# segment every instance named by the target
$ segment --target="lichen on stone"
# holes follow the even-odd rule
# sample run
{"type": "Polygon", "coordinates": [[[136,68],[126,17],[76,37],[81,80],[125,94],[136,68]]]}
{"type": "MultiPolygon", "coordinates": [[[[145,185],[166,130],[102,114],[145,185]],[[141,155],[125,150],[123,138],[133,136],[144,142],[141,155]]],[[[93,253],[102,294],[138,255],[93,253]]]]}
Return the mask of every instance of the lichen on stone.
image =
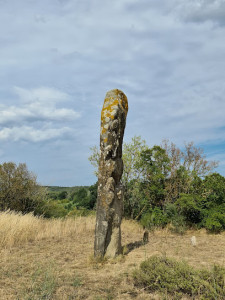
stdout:
{"type": "Polygon", "coordinates": [[[107,92],[104,102],[101,114],[100,147],[100,153],[98,187],[97,215],[96,218],[95,243],[95,256],[104,256],[106,253],[113,257],[121,252],[121,231],[120,226],[122,218],[123,198],[122,186],[120,182],[123,170],[122,153],[122,145],[128,107],[127,97],[121,90],[116,89],[107,92]]]}

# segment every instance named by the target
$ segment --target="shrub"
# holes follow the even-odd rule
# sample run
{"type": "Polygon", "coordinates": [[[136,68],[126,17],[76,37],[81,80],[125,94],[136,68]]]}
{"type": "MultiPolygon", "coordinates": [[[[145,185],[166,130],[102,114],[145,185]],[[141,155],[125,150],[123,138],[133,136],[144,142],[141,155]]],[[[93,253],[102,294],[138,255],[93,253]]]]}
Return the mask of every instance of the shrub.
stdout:
{"type": "Polygon", "coordinates": [[[225,229],[225,210],[223,206],[221,206],[214,209],[211,209],[207,214],[207,215],[203,221],[203,226],[210,232],[218,233],[225,229]]]}
{"type": "Polygon", "coordinates": [[[167,219],[166,215],[164,215],[162,210],[160,208],[156,207],[150,212],[147,212],[147,213],[143,215],[140,222],[141,222],[142,226],[148,229],[152,229],[155,227],[164,227],[167,223],[168,220],[167,219]]]}
{"type": "Polygon", "coordinates": [[[94,183],[96,184],[90,186],[89,189],[90,194],[89,199],[90,197],[89,204],[89,209],[94,209],[97,201],[97,196],[98,182],[94,183]]]}
{"type": "Polygon", "coordinates": [[[170,229],[171,231],[179,234],[183,234],[186,232],[187,228],[185,220],[185,217],[178,212],[176,204],[168,203],[165,205],[164,212],[168,220],[168,223],[170,223],[170,229]]]}
{"type": "Polygon", "coordinates": [[[133,276],[134,282],[136,286],[143,287],[150,292],[157,292],[168,293],[177,296],[188,295],[194,297],[200,297],[200,299],[224,299],[225,295],[225,282],[224,284],[225,270],[221,267],[215,266],[210,270],[196,270],[191,267],[185,262],[179,262],[175,260],[164,257],[153,256],[140,264],[140,268],[134,271],[133,276]]]}
{"type": "Polygon", "coordinates": [[[24,213],[33,212],[37,213],[41,212],[41,211],[46,194],[46,190],[37,184],[36,177],[33,173],[28,170],[26,164],[22,163],[17,165],[12,162],[0,164],[0,210],[4,211],[8,209],[16,211],[20,211],[24,213]]]}
{"type": "Polygon", "coordinates": [[[68,195],[68,192],[66,191],[62,191],[59,193],[58,194],[57,198],[60,200],[66,199],[68,195]]]}
{"type": "Polygon", "coordinates": [[[64,207],[64,206],[57,203],[57,201],[50,201],[46,203],[44,209],[43,216],[47,218],[61,218],[66,216],[68,212],[64,207]]]}
{"type": "Polygon", "coordinates": [[[74,205],[78,208],[82,207],[88,209],[93,208],[93,205],[89,202],[92,202],[92,199],[90,199],[90,196],[87,188],[83,187],[82,187],[78,189],[74,192],[73,201],[74,205]]]}
{"type": "Polygon", "coordinates": [[[70,202],[65,205],[65,209],[70,210],[68,211],[72,210],[73,206],[73,203],[70,202]]]}
{"type": "Polygon", "coordinates": [[[78,208],[80,209],[75,208],[69,212],[68,215],[69,217],[82,216],[87,216],[93,214],[93,211],[91,211],[85,208],[78,208]]]}
{"type": "Polygon", "coordinates": [[[224,203],[225,203],[225,177],[224,177],[217,173],[213,173],[213,174],[206,176],[203,182],[204,187],[208,194],[207,199],[207,203],[210,206],[220,205],[224,203]]]}
{"type": "Polygon", "coordinates": [[[203,200],[200,196],[196,195],[186,194],[181,194],[180,198],[175,202],[176,205],[179,212],[180,213],[185,217],[185,219],[188,224],[196,224],[201,222],[203,218],[204,217],[202,208],[201,207],[201,203],[203,200]]]}

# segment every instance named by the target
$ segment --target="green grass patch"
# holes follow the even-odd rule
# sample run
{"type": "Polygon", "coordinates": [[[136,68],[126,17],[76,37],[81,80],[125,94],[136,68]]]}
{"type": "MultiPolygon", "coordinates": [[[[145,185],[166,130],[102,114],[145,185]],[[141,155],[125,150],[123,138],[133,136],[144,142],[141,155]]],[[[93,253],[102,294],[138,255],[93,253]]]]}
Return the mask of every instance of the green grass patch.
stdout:
{"type": "Polygon", "coordinates": [[[38,300],[42,299],[49,300],[53,299],[53,295],[56,287],[57,282],[56,281],[56,277],[52,268],[52,266],[38,266],[34,271],[32,275],[31,276],[31,281],[30,283],[23,291],[20,299],[29,300],[38,300]]]}
{"type": "Polygon", "coordinates": [[[215,266],[210,270],[204,269],[198,270],[193,268],[183,261],[177,261],[173,259],[165,257],[153,256],[140,264],[140,268],[135,270],[133,274],[134,284],[150,292],[159,292],[165,294],[170,294],[177,298],[188,295],[197,299],[225,299],[225,269],[219,266],[215,266]]]}

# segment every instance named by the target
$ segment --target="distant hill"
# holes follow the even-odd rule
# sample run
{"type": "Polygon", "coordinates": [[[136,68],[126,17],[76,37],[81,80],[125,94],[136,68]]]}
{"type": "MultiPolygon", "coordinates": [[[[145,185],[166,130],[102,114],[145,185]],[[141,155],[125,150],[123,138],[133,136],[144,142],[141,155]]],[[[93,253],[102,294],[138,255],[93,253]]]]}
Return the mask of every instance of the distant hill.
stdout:
{"type": "Polygon", "coordinates": [[[70,193],[79,189],[80,188],[89,188],[89,186],[77,186],[69,187],[53,186],[45,186],[48,190],[50,192],[57,192],[68,191],[66,192],[70,193]]]}

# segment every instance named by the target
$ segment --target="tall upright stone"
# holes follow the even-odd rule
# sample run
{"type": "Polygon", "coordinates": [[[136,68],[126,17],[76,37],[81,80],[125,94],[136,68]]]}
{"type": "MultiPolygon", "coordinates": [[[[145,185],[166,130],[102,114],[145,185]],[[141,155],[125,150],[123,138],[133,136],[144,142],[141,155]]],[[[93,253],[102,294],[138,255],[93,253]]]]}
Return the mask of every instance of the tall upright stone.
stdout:
{"type": "Polygon", "coordinates": [[[100,156],[98,178],[98,188],[97,211],[95,233],[95,239],[94,252],[95,256],[105,256],[114,257],[121,253],[121,224],[123,209],[123,188],[121,182],[121,177],[123,172],[122,149],[123,138],[126,122],[126,118],[128,110],[128,104],[126,95],[121,90],[115,89],[107,92],[101,114],[100,152],[100,156]]]}

